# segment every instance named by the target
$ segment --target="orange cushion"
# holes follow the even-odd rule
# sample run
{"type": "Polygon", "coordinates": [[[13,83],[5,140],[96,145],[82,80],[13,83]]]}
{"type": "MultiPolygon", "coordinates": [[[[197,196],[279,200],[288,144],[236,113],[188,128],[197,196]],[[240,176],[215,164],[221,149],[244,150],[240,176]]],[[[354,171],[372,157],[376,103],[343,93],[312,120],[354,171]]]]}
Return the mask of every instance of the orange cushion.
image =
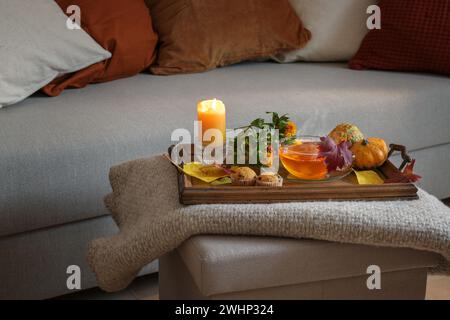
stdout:
{"type": "Polygon", "coordinates": [[[287,0],[150,0],[146,0],[151,12],[155,29],[160,38],[160,43],[157,61],[150,69],[152,73],[162,75],[198,72],[243,61],[264,58],[286,51],[297,49],[303,47],[311,37],[310,32],[304,28],[299,18],[287,0]]]}
{"type": "Polygon", "coordinates": [[[111,52],[111,58],[74,73],[65,75],[56,79],[42,89],[49,96],[59,95],[65,88],[81,88],[90,83],[110,81],[120,78],[132,76],[147,68],[153,61],[155,57],[155,49],[157,42],[157,36],[153,29],[150,14],[143,0],[55,0],[65,13],[69,5],[78,5],[81,10],[81,27],[90,34],[102,47],[111,52]]]}

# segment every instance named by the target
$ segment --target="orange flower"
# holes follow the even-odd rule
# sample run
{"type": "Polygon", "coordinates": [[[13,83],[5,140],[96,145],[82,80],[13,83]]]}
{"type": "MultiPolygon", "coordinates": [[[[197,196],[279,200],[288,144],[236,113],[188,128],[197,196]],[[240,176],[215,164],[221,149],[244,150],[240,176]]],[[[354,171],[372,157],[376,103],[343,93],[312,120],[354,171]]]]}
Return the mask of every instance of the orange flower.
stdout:
{"type": "Polygon", "coordinates": [[[286,137],[291,137],[296,135],[297,131],[297,126],[294,122],[290,121],[286,125],[284,133],[286,137]]]}

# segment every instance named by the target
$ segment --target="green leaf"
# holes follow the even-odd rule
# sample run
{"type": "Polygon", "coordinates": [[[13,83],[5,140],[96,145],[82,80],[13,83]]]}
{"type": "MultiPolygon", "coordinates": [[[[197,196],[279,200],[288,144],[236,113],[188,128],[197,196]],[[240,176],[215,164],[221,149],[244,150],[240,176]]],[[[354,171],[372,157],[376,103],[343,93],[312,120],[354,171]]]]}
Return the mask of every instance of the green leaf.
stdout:
{"type": "Polygon", "coordinates": [[[272,121],[275,126],[277,125],[279,121],[279,117],[278,113],[274,112],[273,111],[272,121]]]}
{"type": "Polygon", "coordinates": [[[260,128],[262,129],[265,123],[264,119],[260,118],[258,118],[251,122],[251,126],[255,127],[260,128]]]}
{"type": "Polygon", "coordinates": [[[230,177],[223,177],[225,178],[221,178],[212,182],[211,181],[211,185],[215,185],[215,186],[227,184],[231,184],[232,182],[232,181],[230,177]]]}
{"type": "Polygon", "coordinates": [[[291,145],[291,144],[295,143],[296,139],[296,137],[291,137],[287,138],[283,140],[283,144],[287,145],[291,145]]]}
{"type": "Polygon", "coordinates": [[[290,119],[289,118],[287,115],[282,115],[284,116],[280,117],[280,121],[289,122],[290,119]]]}
{"type": "Polygon", "coordinates": [[[285,131],[284,130],[286,127],[288,123],[289,122],[285,120],[281,120],[278,125],[278,129],[281,131],[285,131]]]}

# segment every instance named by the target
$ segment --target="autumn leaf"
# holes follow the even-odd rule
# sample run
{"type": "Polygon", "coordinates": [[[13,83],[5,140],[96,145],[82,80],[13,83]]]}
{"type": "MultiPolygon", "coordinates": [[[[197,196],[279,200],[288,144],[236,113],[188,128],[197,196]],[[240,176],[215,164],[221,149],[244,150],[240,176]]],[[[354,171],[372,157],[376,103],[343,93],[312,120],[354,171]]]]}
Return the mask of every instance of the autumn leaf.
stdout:
{"type": "Polygon", "coordinates": [[[222,169],[225,173],[230,174],[234,173],[234,171],[230,169],[228,169],[225,165],[221,165],[217,164],[215,166],[218,168],[222,169]]]}
{"type": "Polygon", "coordinates": [[[414,174],[413,170],[414,170],[415,161],[417,160],[413,159],[405,168],[402,172],[397,172],[393,174],[390,178],[385,180],[385,183],[411,183],[418,182],[422,177],[418,175],[414,174]]]}
{"type": "Polygon", "coordinates": [[[327,166],[328,171],[334,171],[348,167],[352,164],[353,160],[353,155],[349,148],[350,148],[351,144],[346,141],[337,144],[334,140],[327,136],[328,137],[320,137],[321,142],[319,145],[319,156],[325,158],[325,162],[327,166]]]}

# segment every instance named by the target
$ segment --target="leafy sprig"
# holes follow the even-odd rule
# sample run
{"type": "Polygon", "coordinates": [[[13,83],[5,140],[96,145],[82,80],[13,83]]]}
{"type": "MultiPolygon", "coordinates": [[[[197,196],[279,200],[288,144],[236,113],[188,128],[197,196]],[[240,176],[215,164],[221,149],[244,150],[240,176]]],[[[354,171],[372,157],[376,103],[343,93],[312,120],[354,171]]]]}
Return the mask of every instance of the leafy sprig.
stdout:
{"type": "Polygon", "coordinates": [[[266,112],[266,114],[271,115],[271,122],[267,122],[264,118],[258,118],[252,121],[250,125],[239,128],[240,129],[244,129],[244,132],[252,128],[263,129],[279,129],[279,134],[280,140],[285,144],[289,144],[295,141],[296,138],[295,135],[289,136],[286,131],[289,124],[291,122],[288,114],[284,114],[280,116],[277,112],[266,112]]]}
{"type": "MultiPolygon", "coordinates": [[[[243,132],[240,134],[251,135],[255,135],[255,138],[258,139],[259,131],[254,129],[266,130],[268,132],[278,128],[280,141],[284,144],[292,144],[296,139],[296,132],[292,132],[289,126],[293,126],[296,131],[296,127],[294,123],[290,121],[288,114],[284,114],[280,116],[277,112],[266,112],[267,115],[270,115],[270,121],[267,121],[263,118],[258,118],[254,120],[247,126],[241,127],[236,129],[243,129],[243,132]]],[[[241,151],[246,149],[248,146],[249,137],[246,137],[244,145],[238,146],[237,143],[237,136],[235,139],[235,150],[240,149],[241,151]]],[[[258,145],[257,150],[248,150],[249,154],[255,152],[257,153],[258,164],[260,164],[261,151],[258,145]]],[[[267,141],[270,147],[272,137],[270,134],[267,137],[267,141]]]]}

